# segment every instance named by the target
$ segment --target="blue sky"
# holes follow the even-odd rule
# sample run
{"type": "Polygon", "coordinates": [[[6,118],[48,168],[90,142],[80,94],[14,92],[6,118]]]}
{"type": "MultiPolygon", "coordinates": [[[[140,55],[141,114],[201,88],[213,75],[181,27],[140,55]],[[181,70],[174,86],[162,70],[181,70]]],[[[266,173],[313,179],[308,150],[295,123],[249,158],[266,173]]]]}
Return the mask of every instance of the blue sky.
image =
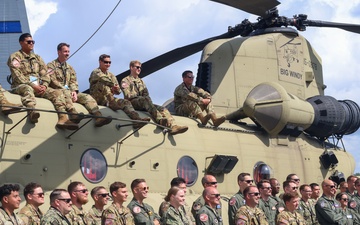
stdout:
{"type": "MultiPolygon", "coordinates": [[[[98,66],[98,55],[105,53],[110,54],[113,62],[110,69],[114,74],[118,74],[128,69],[129,60],[137,59],[144,62],[169,50],[226,32],[228,26],[234,26],[246,18],[255,22],[257,17],[233,8],[207,0],[122,0],[118,7],[106,23],[88,43],[68,61],[77,70],[80,90],[88,89],[88,79],[91,71],[98,66]]],[[[74,52],[87,40],[106,18],[119,0],[96,1],[92,0],[25,0],[28,14],[31,32],[36,42],[35,51],[47,62],[56,58],[56,45],[61,42],[68,42],[71,46],[71,51],[74,52]]],[[[324,81],[327,86],[325,95],[330,95],[339,100],[350,99],[360,104],[360,66],[357,52],[360,48],[360,37],[356,34],[337,29],[309,27],[307,31],[302,33],[311,43],[323,60],[324,81]]],[[[345,4],[341,1],[333,0],[283,0],[279,7],[280,15],[291,17],[296,14],[308,14],[308,19],[360,24],[360,0],[354,0],[345,4]]],[[[198,53],[144,78],[154,102],[161,104],[172,97],[174,88],[182,82],[181,75],[182,71],[189,69],[196,73],[198,63],[200,59],[200,53],[198,53]]],[[[360,162],[360,156],[358,149],[359,131],[353,135],[344,137],[345,146],[354,156],[356,161],[360,162]]],[[[355,171],[360,173],[360,163],[358,163],[355,171]]]]}

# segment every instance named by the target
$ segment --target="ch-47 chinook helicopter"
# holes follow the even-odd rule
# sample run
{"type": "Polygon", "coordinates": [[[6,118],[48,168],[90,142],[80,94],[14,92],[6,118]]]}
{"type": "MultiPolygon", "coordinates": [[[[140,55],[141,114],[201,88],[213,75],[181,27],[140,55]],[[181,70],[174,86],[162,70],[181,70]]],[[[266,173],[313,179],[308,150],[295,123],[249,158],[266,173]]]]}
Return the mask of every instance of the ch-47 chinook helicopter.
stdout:
{"type": "MultiPolygon", "coordinates": [[[[81,127],[74,132],[57,130],[55,126],[57,116],[51,103],[44,99],[37,99],[41,117],[35,127],[26,121],[26,111],[0,117],[3,125],[1,132],[1,168],[0,183],[18,183],[23,186],[32,181],[39,182],[48,193],[55,188],[66,188],[71,181],[82,181],[89,189],[99,184],[108,187],[113,181],[122,181],[129,185],[134,178],[145,178],[151,188],[147,202],[157,208],[169,187],[169,181],[179,175],[187,180],[189,189],[187,196],[191,200],[197,198],[203,189],[200,180],[205,173],[215,174],[219,183],[218,190],[225,196],[230,196],[238,190],[236,180],[239,173],[250,172],[256,181],[265,178],[276,177],[281,181],[290,173],[296,173],[304,183],[319,182],[328,177],[338,182],[354,172],[355,160],[341,145],[343,135],[354,133],[360,126],[360,109],[356,103],[349,100],[339,101],[332,97],[324,95],[324,89],[321,60],[309,42],[293,28],[302,31],[308,26],[333,27],[360,34],[360,26],[356,25],[308,20],[306,15],[300,15],[289,18],[279,16],[276,7],[280,2],[273,0],[241,1],[237,0],[213,0],[260,16],[257,22],[244,21],[221,35],[176,49],[142,64],[142,78],[168,65],[199,51],[203,51],[195,84],[207,90],[213,95],[212,102],[218,114],[226,115],[227,121],[218,128],[200,125],[196,119],[173,115],[178,123],[190,127],[186,133],[175,136],[168,135],[166,131],[151,123],[138,130],[132,130],[132,121],[121,111],[115,112],[105,106],[101,108],[103,114],[114,117],[112,124],[95,129],[91,117],[81,122],[81,127]]],[[[20,96],[4,93],[11,102],[20,102],[20,96]]],[[[77,110],[86,114],[86,109],[77,103],[77,110]]],[[[117,76],[119,81],[130,72],[127,71],[117,76]]],[[[171,100],[164,105],[172,110],[171,100]]],[[[223,204],[225,213],[228,204],[223,204]]]]}

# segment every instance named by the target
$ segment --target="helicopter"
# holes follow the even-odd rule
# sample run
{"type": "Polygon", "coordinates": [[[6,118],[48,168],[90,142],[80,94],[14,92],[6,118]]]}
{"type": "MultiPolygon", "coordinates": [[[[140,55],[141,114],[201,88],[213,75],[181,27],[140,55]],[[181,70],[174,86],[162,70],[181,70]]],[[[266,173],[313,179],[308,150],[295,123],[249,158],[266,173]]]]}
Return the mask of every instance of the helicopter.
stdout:
{"type": "MultiPolygon", "coordinates": [[[[358,33],[359,26],[355,25],[319,22],[308,20],[304,14],[291,18],[281,17],[275,7],[279,5],[278,1],[257,1],[249,5],[243,1],[226,0],[217,2],[235,7],[259,16],[257,23],[245,20],[240,24],[230,28],[223,34],[176,49],[142,64],[143,70],[140,76],[144,77],[184,57],[202,50],[202,54],[195,84],[212,93],[216,113],[227,116],[227,122],[216,128],[210,125],[200,126],[198,120],[174,115],[177,122],[189,126],[189,131],[181,135],[172,136],[155,124],[150,123],[139,130],[132,130],[132,121],[121,111],[115,112],[106,107],[101,107],[102,115],[110,115],[115,119],[111,124],[100,128],[93,128],[91,116],[81,122],[79,130],[73,132],[58,130],[54,127],[57,116],[51,103],[44,99],[37,99],[41,117],[35,127],[26,121],[26,113],[23,112],[0,117],[3,124],[1,150],[1,183],[18,183],[23,186],[32,180],[40,183],[47,192],[59,187],[66,188],[71,181],[80,180],[89,188],[99,185],[107,187],[114,181],[119,180],[128,184],[135,178],[145,177],[151,189],[147,202],[156,208],[162,200],[169,187],[169,181],[176,176],[184,177],[188,183],[188,199],[195,199],[201,194],[202,188],[200,180],[205,173],[214,174],[217,178],[219,191],[225,196],[230,196],[238,190],[236,178],[239,173],[249,171],[256,181],[265,178],[276,177],[280,180],[290,173],[295,172],[301,178],[303,183],[318,182],[330,177],[338,182],[355,171],[355,159],[342,146],[342,137],[355,132],[359,127],[359,106],[351,100],[339,101],[329,96],[324,96],[324,86],[321,59],[311,45],[297,30],[302,30],[309,26],[331,26],[358,33]]],[[[20,96],[4,93],[11,102],[20,102],[20,96]]],[[[85,108],[75,103],[77,111],[87,114],[85,108]]],[[[125,71],[117,76],[119,81],[129,73],[125,71]]],[[[165,105],[172,112],[172,104],[170,99],[165,105]]],[[[143,118],[148,115],[143,112],[139,112],[143,118]]],[[[225,213],[227,204],[223,204],[225,213]]]]}

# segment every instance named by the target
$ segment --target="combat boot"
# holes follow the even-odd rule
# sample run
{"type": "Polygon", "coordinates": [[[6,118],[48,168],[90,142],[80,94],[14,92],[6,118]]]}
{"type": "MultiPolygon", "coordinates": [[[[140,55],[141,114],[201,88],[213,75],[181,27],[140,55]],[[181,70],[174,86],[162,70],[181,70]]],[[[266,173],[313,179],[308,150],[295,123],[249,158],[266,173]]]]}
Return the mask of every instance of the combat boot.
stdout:
{"type": "Polygon", "coordinates": [[[84,115],[83,113],[79,113],[74,109],[73,109],[69,111],[70,115],[69,113],[69,118],[71,122],[78,124],[79,124],[82,119],[84,119],[84,115]]]}
{"type": "Polygon", "coordinates": [[[99,118],[95,118],[95,127],[100,127],[104,125],[108,124],[112,121],[112,117],[110,116],[109,116],[105,118],[103,118],[101,112],[99,111],[97,111],[93,113],[93,115],[98,117],[99,118]]]}
{"type": "Polygon", "coordinates": [[[0,102],[1,106],[1,110],[3,114],[7,115],[13,112],[17,112],[21,110],[21,108],[12,108],[15,107],[22,107],[22,104],[14,104],[7,101],[7,99],[4,99],[0,102]]]}
{"type": "Polygon", "coordinates": [[[132,120],[145,121],[143,122],[135,122],[133,123],[133,127],[134,129],[138,129],[146,125],[151,119],[149,117],[143,118],[140,117],[138,113],[134,111],[135,112],[132,112],[129,116],[132,120]]]}
{"type": "Polygon", "coordinates": [[[63,129],[74,130],[78,129],[78,125],[75,123],[69,120],[67,115],[65,114],[58,114],[59,119],[56,125],[57,128],[63,129]]]}
{"type": "Polygon", "coordinates": [[[38,118],[40,117],[40,113],[39,112],[34,110],[35,106],[34,108],[34,104],[31,104],[31,103],[27,105],[27,108],[31,109],[28,112],[28,117],[31,123],[36,124],[34,123],[38,123],[38,118]]]}
{"type": "Polygon", "coordinates": [[[215,113],[212,113],[210,114],[211,118],[212,121],[214,126],[217,127],[223,123],[223,121],[224,123],[226,119],[225,116],[223,116],[219,118],[216,117],[215,113]]]}
{"type": "Polygon", "coordinates": [[[188,129],[188,127],[186,126],[173,125],[171,128],[171,131],[170,129],[169,134],[174,135],[183,133],[187,131],[188,129]]]}
{"type": "Polygon", "coordinates": [[[211,116],[212,115],[208,114],[205,116],[204,117],[202,113],[199,113],[197,116],[197,117],[201,122],[202,125],[206,125],[209,120],[210,120],[211,116]]]}

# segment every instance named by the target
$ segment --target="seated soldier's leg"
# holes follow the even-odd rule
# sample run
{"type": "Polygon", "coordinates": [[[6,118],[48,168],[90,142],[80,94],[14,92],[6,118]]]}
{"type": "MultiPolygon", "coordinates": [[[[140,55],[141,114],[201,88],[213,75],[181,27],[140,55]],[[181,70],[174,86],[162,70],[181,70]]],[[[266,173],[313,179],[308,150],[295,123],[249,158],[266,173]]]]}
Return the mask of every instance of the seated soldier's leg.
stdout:
{"type": "Polygon", "coordinates": [[[207,105],[201,105],[201,108],[207,112],[206,118],[207,117],[211,118],[212,121],[214,126],[217,127],[222,124],[226,120],[225,116],[223,116],[219,118],[217,118],[217,117],[214,110],[212,105],[211,102],[207,105]]]}
{"type": "Polygon", "coordinates": [[[204,116],[202,112],[203,111],[202,107],[197,104],[196,102],[192,101],[187,101],[179,106],[176,110],[177,114],[183,116],[188,116],[195,117],[199,119],[203,125],[206,125],[207,123],[210,119],[210,115],[208,115],[204,116]]]}
{"type": "MultiPolygon", "coordinates": [[[[109,102],[109,106],[111,109],[110,105],[110,101],[108,98],[113,95],[111,92],[110,88],[102,84],[99,84],[92,87],[93,89],[90,90],[90,94],[92,98],[96,101],[98,105],[106,106],[109,102]]],[[[114,99],[113,97],[112,99],[114,99]]]]}
{"type": "Polygon", "coordinates": [[[188,129],[188,127],[186,126],[180,126],[176,124],[174,119],[169,111],[165,108],[161,106],[157,105],[155,105],[157,109],[162,115],[165,120],[166,118],[167,124],[167,126],[171,128],[170,134],[174,135],[186,132],[188,129]]]}
{"type": "Polygon", "coordinates": [[[100,127],[104,125],[108,124],[112,121],[112,117],[111,116],[104,118],[102,118],[102,115],[99,109],[98,105],[95,100],[92,96],[84,93],[78,93],[77,98],[78,96],[77,103],[84,105],[84,106],[89,112],[89,113],[94,115],[98,117],[96,118],[95,119],[95,125],[96,127],[100,127]]]}
{"type": "Polygon", "coordinates": [[[78,129],[78,125],[68,119],[66,101],[63,90],[59,89],[54,89],[47,87],[46,91],[42,97],[47,99],[51,101],[52,102],[54,106],[56,111],[61,112],[62,113],[58,113],[59,120],[58,121],[56,125],[57,128],[64,129],[74,130],[78,129]]]}
{"type": "MultiPolygon", "coordinates": [[[[151,121],[149,117],[143,118],[142,119],[139,115],[134,109],[130,101],[129,101],[125,99],[116,99],[118,103],[118,105],[120,105],[122,110],[128,115],[131,119],[136,120],[147,122],[151,121]]],[[[137,128],[139,128],[147,124],[148,123],[143,123],[139,122],[141,123],[134,123],[133,127],[136,129],[137,128]]]]}
{"type": "Polygon", "coordinates": [[[152,117],[155,121],[157,123],[161,125],[161,120],[163,117],[156,107],[152,102],[150,98],[146,97],[139,97],[131,100],[131,104],[133,105],[134,109],[144,111],[144,110],[148,112],[152,117]]]}
{"type": "Polygon", "coordinates": [[[71,93],[69,90],[66,90],[62,89],[63,92],[62,93],[64,98],[66,111],[69,113],[69,116],[68,116],[70,120],[71,121],[77,124],[84,118],[84,114],[82,113],[78,113],[73,104],[71,93]]]}
{"type": "MultiPolygon", "coordinates": [[[[21,108],[13,108],[16,107],[22,107],[22,104],[14,104],[9,102],[2,91],[0,90],[0,101],[1,108],[0,108],[3,114],[7,115],[13,112],[16,112],[21,110],[21,108]]],[[[0,88],[1,90],[2,89],[1,86],[0,84],[0,88]]]]}
{"type": "Polygon", "coordinates": [[[21,95],[21,99],[22,103],[25,107],[30,108],[31,110],[28,111],[28,117],[31,123],[37,123],[40,116],[40,113],[32,109],[34,109],[36,105],[36,100],[34,92],[34,90],[30,85],[26,85],[24,84],[19,86],[13,91],[16,95],[17,94],[21,95]]]}

